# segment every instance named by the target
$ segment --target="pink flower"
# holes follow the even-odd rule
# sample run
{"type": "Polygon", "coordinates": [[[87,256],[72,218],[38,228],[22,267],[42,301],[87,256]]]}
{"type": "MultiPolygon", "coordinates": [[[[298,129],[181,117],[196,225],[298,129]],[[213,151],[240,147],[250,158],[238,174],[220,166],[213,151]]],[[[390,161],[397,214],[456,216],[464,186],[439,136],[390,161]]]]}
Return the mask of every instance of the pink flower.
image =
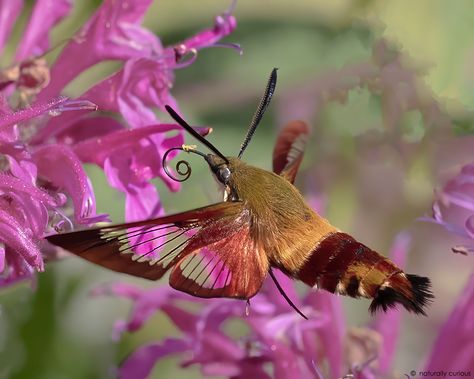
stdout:
{"type": "MultiPolygon", "coordinates": [[[[64,47],[51,68],[43,57],[50,47],[49,34],[52,28],[66,17],[73,6],[70,0],[37,0],[35,4],[11,66],[0,71],[0,171],[0,285],[31,277],[33,273],[44,269],[44,261],[40,249],[40,242],[44,235],[77,224],[92,224],[106,219],[106,215],[97,215],[93,190],[82,163],[94,163],[103,169],[111,186],[124,193],[126,197],[126,220],[134,220],[163,214],[157,191],[149,180],[160,177],[172,191],[180,188],[168,178],[157,163],[168,148],[178,146],[184,142],[182,132],[176,124],[162,124],[152,109],[163,110],[166,103],[179,108],[170,93],[174,80],[173,71],[195,61],[197,50],[218,44],[219,40],[232,32],[236,26],[235,18],[228,11],[216,18],[214,26],[170,47],[164,47],[156,35],[140,25],[151,0],[104,0],[90,19],[64,47]],[[86,69],[105,60],[113,59],[123,63],[119,70],[93,86],[75,100],[70,100],[60,95],[63,88],[86,69]],[[90,112],[98,109],[109,115],[90,112]]],[[[0,52],[4,48],[15,22],[23,8],[23,1],[2,1],[0,5],[0,52]]],[[[205,135],[210,129],[204,128],[199,131],[205,135]]]]}
{"type": "Polygon", "coordinates": [[[436,200],[433,206],[433,214],[432,218],[423,218],[424,221],[433,222],[440,225],[453,234],[461,237],[468,242],[465,244],[453,247],[454,252],[465,254],[474,251],[474,245],[472,241],[474,238],[474,164],[468,164],[463,167],[458,175],[447,182],[443,189],[436,193],[436,200]]]}
{"type": "Polygon", "coordinates": [[[474,328],[472,322],[474,315],[474,274],[472,274],[469,279],[450,315],[440,330],[423,370],[432,372],[439,371],[445,371],[458,372],[457,377],[467,376],[461,372],[474,372],[474,351],[473,347],[474,335],[474,328]]]}
{"type": "MultiPolygon", "coordinates": [[[[115,339],[124,331],[132,332],[140,329],[155,312],[163,311],[182,333],[182,337],[170,338],[141,346],[128,357],[119,370],[119,378],[146,378],[159,360],[169,355],[181,354],[183,368],[193,364],[199,364],[203,375],[236,378],[300,378],[317,377],[338,378],[348,373],[362,379],[377,378],[390,372],[398,334],[400,315],[395,309],[379,315],[368,327],[346,330],[341,303],[338,298],[328,293],[310,290],[301,298],[297,295],[292,280],[280,273],[276,273],[278,280],[290,298],[309,319],[304,319],[289,306],[271,281],[266,282],[261,292],[251,300],[249,314],[245,316],[245,304],[239,301],[224,299],[198,299],[165,287],[144,290],[128,284],[118,283],[95,289],[94,295],[109,295],[123,297],[132,301],[133,308],[128,321],[121,320],[116,323],[114,334],[115,339]],[[249,333],[240,339],[234,339],[226,333],[223,327],[231,320],[239,320],[248,326],[249,333]],[[265,368],[270,364],[274,375],[269,375],[265,368]],[[198,312],[191,312],[196,306],[200,306],[198,312]]],[[[403,264],[409,244],[408,235],[402,234],[396,240],[392,249],[392,258],[399,264],[403,264]]]]}
{"type": "Polygon", "coordinates": [[[66,206],[67,194],[72,200],[75,212],[75,222],[87,224],[106,218],[95,214],[95,202],[92,188],[79,160],[69,147],[58,145],[44,145],[32,150],[26,141],[22,139],[22,135],[29,124],[33,125],[39,116],[47,117],[48,113],[90,109],[95,109],[92,103],[71,101],[61,97],[47,104],[37,103],[30,107],[14,112],[3,114],[0,120],[0,156],[2,163],[0,178],[0,242],[3,246],[0,266],[3,272],[0,284],[8,284],[18,280],[31,277],[34,271],[42,271],[44,267],[43,258],[40,252],[39,244],[44,232],[54,228],[60,229],[65,223],[71,223],[61,210],[66,206]],[[59,161],[61,165],[53,164],[59,161]]]}

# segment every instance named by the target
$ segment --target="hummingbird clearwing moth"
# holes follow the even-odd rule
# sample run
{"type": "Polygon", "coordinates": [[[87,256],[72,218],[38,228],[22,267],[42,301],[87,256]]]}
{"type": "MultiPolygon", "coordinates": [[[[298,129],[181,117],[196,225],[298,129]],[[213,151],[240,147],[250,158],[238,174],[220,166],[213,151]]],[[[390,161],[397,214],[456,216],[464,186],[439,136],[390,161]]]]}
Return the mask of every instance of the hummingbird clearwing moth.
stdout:
{"type": "Polygon", "coordinates": [[[371,298],[370,311],[385,310],[400,304],[413,313],[425,314],[424,309],[433,296],[430,291],[429,278],[406,274],[391,261],[334,227],[311,208],[293,183],[304,152],[304,146],[310,131],[304,122],[294,121],[281,131],[275,145],[272,172],[246,164],[241,158],[271,99],[276,85],[277,73],[274,69],[237,157],[225,156],[214,146],[191,127],[170,106],[165,107],[175,121],[210,150],[209,154],[202,153],[194,147],[185,145],[170,149],[164,154],[162,164],[166,173],[178,181],[186,180],[192,172],[188,162],[181,160],[176,165],[176,171],[182,178],[174,177],[165,163],[170,152],[180,150],[202,156],[225,191],[225,201],[174,215],[142,221],[53,235],[45,238],[50,242],[96,264],[114,271],[152,280],[159,279],[170,270],[169,282],[172,287],[197,297],[210,298],[219,297],[249,299],[259,291],[266,276],[270,275],[288,303],[300,313],[281,288],[272,272],[272,268],[278,268],[290,277],[301,281],[312,287],[343,295],[371,298]]]}

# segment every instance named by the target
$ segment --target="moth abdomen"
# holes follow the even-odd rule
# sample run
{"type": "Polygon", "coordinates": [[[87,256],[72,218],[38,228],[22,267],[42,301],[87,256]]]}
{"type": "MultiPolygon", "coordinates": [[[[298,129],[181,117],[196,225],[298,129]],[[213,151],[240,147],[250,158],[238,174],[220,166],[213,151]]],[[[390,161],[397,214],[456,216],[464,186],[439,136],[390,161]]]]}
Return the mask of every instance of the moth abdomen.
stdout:
{"type": "Polygon", "coordinates": [[[295,276],[308,285],[331,292],[356,298],[360,297],[373,298],[370,308],[371,312],[381,309],[385,311],[390,308],[400,304],[410,311],[416,313],[424,314],[424,308],[433,296],[430,291],[430,282],[428,278],[405,274],[402,270],[389,260],[356,240],[348,234],[340,232],[334,232],[323,238],[312,251],[306,261],[295,276]]]}

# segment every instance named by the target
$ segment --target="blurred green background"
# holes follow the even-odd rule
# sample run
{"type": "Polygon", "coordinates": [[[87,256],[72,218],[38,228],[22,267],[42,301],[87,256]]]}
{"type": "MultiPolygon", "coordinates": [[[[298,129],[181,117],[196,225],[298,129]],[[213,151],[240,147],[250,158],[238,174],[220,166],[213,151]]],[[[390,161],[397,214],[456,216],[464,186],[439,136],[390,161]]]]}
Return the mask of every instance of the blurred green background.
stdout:
{"type": "MultiPolygon", "coordinates": [[[[215,132],[208,138],[226,154],[236,154],[272,67],[279,67],[279,81],[274,101],[245,155],[246,160],[259,167],[270,168],[272,150],[278,127],[292,118],[302,118],[312,123],[313,133],[297,184],[304,193],[323,200],[326,215],[332,223],[382,252],[386,252],[398,230],[410,229],[414,239],[407,270],[432,278],[436,299],[426,319],[405,315],[395,366],[402,373],[420,367],[440,325],[449,313],[472,267],[472,257],[453,256],[449,249],[455,242],[447,233],[432,225],[415,222],[416,218],[429,213],[434,189],[472,158],[472,120],[474,72],[474,3],[468,0],[452,2],[439,0],[397,1],[344,0],[246,1],[237,2],[238,29],[225,41],[240,43],[244,51],[242,57],[229,49],[207,49],[200,52],[197,61],[189,67],[176,72],[176,84],[172,92],[190,123],[213,126],[215,132]],[[392,54],[402,54],[400,59],[407,71],[415,75],[414,88],[420,91],[420,110],[404,111],[390,131],[384,91],[353,87],[354,76],[340,74],[340,70],[373,60],[373,48],[382,37],[392,54]],[[441,126],[428,125],[423,115],[424,103],[438,106],[440,114],[450,122],[441,126]]],[[[113,367],[139,344],[168,336],[172,328],[165,318],[157,316],[140,332],[126,336],[117,344],[111,340],[112,324],[118,319],[126,318],[130,304],[117,299],[88,297],[89,291],[100,283],[124,280],[147,286],[151,284],[93,267],[75,258],[49,264],[45,273],[39,274],[34,290],[22,284],[0,292],[0,377],[17,378],[60,379],[99,378],[113,376],[113,367]]],[[[154,3],[145,20],[145,25],[158,34],[165,44],[173,44],[212,24],[212,18],[228,7],[228,2],[213,0],[161,0],[154,3]]],[[[191,179],[184,183],[180,193],[169,193],[163,185],[157,182],[166,212],[175,212],[207,204],[218,198],[216,187],[206,167],[196,160],[191,179]]],[[[114,221],[123,220],[123,197],[109,188],[101,171],[94,167],[87,167],[94,184],[99,212],[109,213],[114,221]]],[[[77,1],[73,14],[52,33],[56,41],[73,34],[98,5],[99,1],[77,1]]],[[[68,94],[76,96],[105,75],[117,68],[117,64],[103,64],[90,70],[68,87],[68,94]]],[[[199,368],[179,369],[179,358],[171,358],[157,365],[153,378],[179,378],[200,377],[199,368]]],[[[369,319],[366,300],[343,299],[349,325],[364,325],[369,319]]],[[[17,38],[23,27],[21,22],[14,28],[17,38]]]]}

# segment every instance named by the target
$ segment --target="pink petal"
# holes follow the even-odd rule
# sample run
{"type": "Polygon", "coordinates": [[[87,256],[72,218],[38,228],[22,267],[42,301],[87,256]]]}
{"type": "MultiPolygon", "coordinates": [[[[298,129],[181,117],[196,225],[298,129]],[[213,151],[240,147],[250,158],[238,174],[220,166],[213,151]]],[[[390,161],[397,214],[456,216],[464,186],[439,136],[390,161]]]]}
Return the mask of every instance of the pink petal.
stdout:
{"type": "MultiPolygon", "coordinates": [[[[124,68],[95,85],[80,97],[96,104],[100,110],[121,113],[130,127],[134,128],[142,126],[157,124],[157,118],[150,107],[157,107],[163,110],[166,104],[177,107],[176,103],[169,91],[172,84],[172,78],[170,70],[160,61],[155,61],[148,59],[130,59],[125,64],[124,68]]],[[[51,120],[34,138],[35,143],[47,140],[53,136],[70,129],[71,134],[77,129],[77,121],[87,112],[75,112],[73,113],[65,113],[51,120]]]]}
{"type": "Polygon", "coordinates": [[[441,192],[437,193],[437,195],[442,203],[443,204],[448,206],[452,204],[458,205],[458,206],[470,211],[474,211],[474,164],[469,164],[462,167],[461,172],[446,184],[441,192]]]}
{"type": "Polygon", "coordinates": [[[474,325],[472,321],[474,318],[474,275],[471,275],[465,288],[462,292],[453,310],[447,320],[442,327],[437,337],[424,370],[435,371],[455,371],[474,372],[474,325]]]}
{"type": "Polygon", "coordinates": [[[0,116],[2,116],[5,114],[11,113],[11,108],[7,100],[4,96],[0,94],[0,116]]]}
{"type": "Polygon", "coordinates": [[[127,322],[124,320],[118,320],[114,323],[113,327],[112,336],[111,335],[112,340],[116,342],[120,341],[121,336],[122,338],[123,333],[127,331],[127,322]]]}
{"type": "Polygon", "coordinates": [[[52,28],[66,16],[70,11],[72,7],[72,0],[38,0],[35,5],[27,27],[24,33],[16,54],[16,60],[21,61],[29,57],[38,56],[45,52],[49,47],[49,34],[52,28]]]}
{"type": "Polygon", "coordinates": [[[228,377],[235,377],[241,373],[240,363],[245,357],[246,353],[243,347],[238,343],[221,332],[208,331],[201,337],[192,340],[192,345],[194,353],[191,359],[186,360],[181,364],[185,367],[196,363],[201,365],[201,372],[205,375],[216,375],[228,377]]]}
{"type": "Polygon", "coordinates": [[[143,187],[134,189],[133,193],[127,192],[126,197],[126,221],[129,222],[142,220],[147,217],[152,218],[159,217],[164,215],[164,211],[159,200],[158,192],[155,186],[150,184],[143,186],[143,187]]]}
{"type": "Polygon", "coordinates": [[[462,237],[469,238],[469,236],[465,229],[463,227],[447,222],[445,222],[441,220],[437,220],[433,218],[429,217],[421,217],[417,220],[421,221],[433,223],[441,226],[451,233],[458,235],[462,237]]]}
{"type": "Polygon", "coordinates": [[[162,60],[155,60],[144,58],[138,59],[131,59],[126,62],[123,69],[93,87],[81,96],[82,98],[97,101],[100,108],[121,113],[131,127],[136,127],[149,125],[157,122],[156,117],[150,108],[152,106],[164,110],[164,105],[172,103],[173,101],[169,92],[173,82],[173,78],[172,73],[162,60]]]}
{"type": "Polygon", "coordinates": [[[39,101],[35,103],[30,107],[2,116],[0,120],[0,132],[15,124],[21,123],[42,115],[54,116],[63,112],[81,110],[85,110],[89,111],[97,109],[96,105],[86,100],[71,100],[65,97],[59,97],[48,102],[39,101]]]}
{"type": "Polygon", "coordinates": [[[273,377],[267,373],[264,368],[264,364],[268,362],[268,359],[264,359],[267,357],[248,357],[247,359],[241,360],[238,364],[240,371],[239,375],[232,377],[232,379],[244,379],[251,378],[266,379],[270,379],[273,377]]]}
{"type": "Polygon", "coordinates": [[[12,1],[6,0],[8,1],[1,1],[0,4],[0,53],[2,52],[5,45],[9,37],[16,20],[20,14],[23,7],[23,0],[16,0],[12,1]]]}
{"type": "Polygon", "coordinates": [[[215,22],[213,28],[206,29],[200,32],[196,35],[182,42],[179,46],[180,48],[184,48],[187,50],[196,49],[196,50],[213,45],[221,39],[234,31],[237,25],[237,22],[234,16],[226,12],[226,13],[220,15],[215,18],[215,22]]]}
{"type": "Polygon", "coordinates": [[[467,232],[468,236],[472,239],[474,239],[474,215],[471,215],[465,222],[465,229],[467,232]]]}
{"type": "Polygon", "coordinates": [[[5,251],[4,247],[0,246],[0,275],[5,269],[5,264],[6,266],[5,259],[5,251]]]}
{"type": "Polygon", "coordinates": [[[7,247],[5,250],[5,267],[4,271],[0,275],[0,287],[10,286],[20,281],[29,280],[33,278],[34,268],[25,262],[21,257],[16,255],[12,249],[7,247]]]}
{"type": "MultiPolygon", "coordinates": [[[[474,164],[468,164],[463,166],[460,173],[449,181],[444,187],[442,191],[436,191],[436,197],[437,199],[433,206],[433,218],[421,218],[421,220],[435,223],[444,227],[447,231],[471,240],[474,239],[474,164]]],[[[471,248],[467,248],[466,252],[471,248]]]]}
{"type": "Polygon", "coordinates": [[[188,343],[184,340],[167,338],[161,343],[154,343],[142,346],[137,349],[125,360],[124,364],[120,367],[118,377],[121,379],[144,379],[148,378],[155,364],[161,359],[169,355],[187,351],[190,347],[188,343]]]}
{"type": "MultiPolygon", "coordinates": [[[[125,218],[127,222],[137,221],[149,218],[155,218],[164,215],[164,211],[159,200],[158,192],[154,185],[147,184],[142,187],[136,187],[128,188],[126,193],[125,214],[125,218]]],[[[163,244],[166,240],[165,235],[169,229],[163,229],[156,232],[150,232],[143,235],[134,236],[130,238],[130,244],[133,248],[134,253],[140,255],[145,255],[147,259],[152,260],[160,257],[160,253],[163,244]]]]}
{"type": "MultiPolygon", "coordinates": [[[[213,28],[203,30],[196,35],[172,47],[166,48],[164,53],[163,58],[168,60],[169,65],[175,68],[179,68],[186,67],[194,62],[197,57],[197,51],[203,48],[212,46],[221,47],[228,47],[237,51],[242,55],[242,50],[239,44],[225,43],[219,43],[217,42],[234,31],[237,24],[236,19],[231,14],[232,10],[228,10],[223,14],[216,17],[213,28]],[[173,65],[168,59],[172,54],[175,58],[177,64],[173,65]],[[191,55],[192,56],[183,62],[183,58],[191,55]]],[[[231,4],[231,9],[234,7],[231,4]]]]}
{"type": "MultiPolygon", "coordinates": [[[[159,171],[161,168],[159,164],[161,160],[156,148],[152,141],[148,140],[142,140],[134,149],[130,148],[110,155],[104,162],[104,171],[111,186],[131,196],[130,201],[134,201],[133,197],[138,201],[137,196],[139,196],[138,191],[148,186],[149,180],[160,175],[159,171]]],[[[156,199],[151,199],[151,201],[156,201],[156,199]]]]}
{"type": "Polygon", "coordinates": [[[104,296],[106,295],[111,296],[115,296],[125,298],[132,300],[138,300],[145,290],[142,288],[128,283],[118,282],[116,283],[109,284],[94,288],[91,292],[91,296],[104,296]]]}
{"type": "MultiPolygon", "coordinates": [[[[17,132],[11,142],[9,139],[3,140],[0,144],[0,153],[5,155],[8,160],[9,166],[9,173],[26,183],[30,183],[34,185],[36,182],[36,173],[37,175],[36,165],[31,160],[31,156],[26,146],[23,142],[19,142],[17,132]]],[[[15,125],[14,129],[18,129],[15,125]]]]}
{"type": "Polygon", "coordinates": [[[36,183],[37,175],[37,168],[35,164],[31,160],[31,156],[26,152],[26,148],[23,147],[24,151],[19,152],[19,154],[15,154],[20,160],[15,159],[15,157],[10,155],[6,155],[9,163],[10,169],[10,173],[14,176],[20,179],[24,182],[33,184],[36,183]]]}
{"type": "Polygon", "coordinates": [[[233,378],[237,377],[241,373],[241,369],[239,363],[240,362],[212,362],[208,363],[202,363],[201,367],[201,371],[204,376],[215,376],[233,378]]]}
{"type": "Polygon", "coordinates": [[[170,147],[182,146],[183,140],[182,134],[164,138],[160,133],[150,134],[157,130],[162,132],[170,129],[165,127],[148,127],[126,132],[118,132],[97,141],[86,141],[75,148],[81,159],[98,164],[103,165],[104,171],[111,186],[127,194],[127,220],[129,211],[134,212],[134,217],[139,215],[144,218],[159,214],[159,205],[157,195],[148,183],[152,178],[161,177],[171,190],[179,189],[179,183],[169,178],[164,172],[161,164],[163,152],[170,147]],[[151,197],[149,199],[141,198],[141,192],[146,190],[151,197]],[[135,211],[131,208],[136,205],[140,205],[135,211]],[[103,151],[98,147],[103,144],[105,150],[103,151]]]}
{"type": "Polygon", "coordinates": [[[38,175],[48,180],[55,186],[66,191],[72,199],[74,207],[75,219],[77,223],[89,224],[108,219],[105,215],[96,215],[95,200],[91,184],[79,160],[70,148],[60,145],[47,145],[40,148],[34,152],[33,158],[38,168],[38,175]]]}
{"type": "Polygon", "coordinates": [[[302,317],[291,309],[287,313],[276,316],[266,322],[264,326],[262,324],[263,332],[268,336],[273,336],[273,338],[283,337],[284,335],[289,334],[294,338],[298,339],[302,337],[294,334],[301,334],[301,329],[308,330],[324,327],[327,322],[327,318],[325,317],[311,318],[307,320],[302,319],[302,317]]]}
{"type": "Polygon", "coordinates": [[[48,224],[48,212],[44,203],[20,192],[18,193],[11,191],[3,195],[8,199],[7,204],[3,205],[5,211],[9,213],[13,217],[17,219],[19,223],[27,226],[29,230],[28,232],[31,238],[39,238],[43,236],[43,232],[48,224]]]}
{"type": "Polygon", "coordinates": [[[198,302],[199,300],[183,293],[174,290],[168,287],[158,287],[147,289],[140,288],[131,284],[118,282],[93,289],[92,296],[98,296],[105,295],[122,297],[132,300],[134,306],[128,321],[125,325],[121,325],[122,330],[134,331],[142,327],[147,320],[158,310],[163,310],[178,327],[184,332],[189,333],[195,330],[197,317],[194,315],[172,304],[174,300],[190,300],[198,302]]]}
{"type": "Polygon", "coordinates": [[[5,175],[0,173],[0,189],[4,193],[10,191],[17,194],[22,194],[27,196],[33,199],[33,201],[40,202],[46,205],[53,206],[57,206],[57,198],[56,200],[45,192],[37,188],[30,184],[24,182],[24,181],[9,175],[5,175]]]}
{"type": "MultiPolygon", "coordinates": [[[[263,290],[269,302],[270,302],[278,307],[277,312],[288,312],[292,310],[271,279],[272,278],[267,278],[267,280],[265,281],[263,290]]],[[[277,280],[284,291],[287,295],[297,307],[300,307],[301,301],[298,296],[295,288],[295,284],[293,280],[279,270],[275,269],[274,268],[273,272],[277,280]]]]}
{"type": "Polygon", "coordinates": [[[64,87],[68,83],[86,69],[101,61],[113,59],[124,60],[135,57],[149,57],[161,52],[161,43],[155,35],[138,26],[150,4],[151,0],[132,1],[128,0],[105,0],[92,17],[73,39],[63,50],[51,70],[51,82],[40,94],[41,99],[49,98],[57,95],[64,87]]]}
{"type": "Polygon", "coordinates": [[[271,356],[274,369],[273,370],[273,374],[275,379],[302,379],[309,376],[303,375],[303,367],[300,363],[298,357],[293,350],[289,348],[282,343],[276,343],[270,347],[269,355],[271,356]]]}
{"type": "MultiPolygon", "coordinates": [[[[148,320],[151,316],[159,310],[166,307],[172,320],[174,320],[174,314],[175,308],[171,303],[172,300],[177,299],[189,298],[189,297],[168,287],[157,287],[148,289],[144,289],[125,283],[116,283],[97,288],[91,293],[95,296],[105,295],[116,296],[131,299],[133,302],[133,308],[124,330],[135,331],[141,328],[148,320]]],[[[195,322],[190,322],[188,317],[184,324],[193,326],[195,322]]],[[[192,316],[194,321],[195,316],[192,316]]]]}
{"type": "MultiPolygon", "coordinates": [[[[202,363],[209,362],[220,362],[237,361],[243,358],[245,355],[243,348],[235,341],[219,331],[212,331],[208,330],[199,340],[200,345],[196,354],[192,362],[202,363]]],[[[188,361],[189,364],[192,361],[188,361]]]]}
{"type": "MultiPolygon", "coordinates": [[[[123,152],[128,149],[133,149],[142,139],[146,139],[155,134],[165,133],[174,130],[179,131],[183,129],[175,124],[157,124],[131,130],[122,130],[111,133],[100,138],[92,138],[79,143],[74,147],[74,151],[83,162],[94,163],[101,167],[104,167],[106,159],[113,154],[123,152]]],[[[153,166],[160,166],[160,162],[153,159],[159,158],[155,155],[149,159],[154,162],[153,166]]],[[[196,128],[199,132],[204,134],[209,131],[209,128],[196,128]]],[[[92,126],[99,126],[96,122],[91,122],[92,126]]],[[[179,144],[172,147],[181,146],[179,144]]]]}
{"type": "Polygon", "coordinates": [[[24,225],[20,224],[17,219],[3,209],[0,209],[0,238],[7,247],[9,247],[9,252],[15,256],[11,259],[19,259],[23,260],[33,267],[40,271],[44,269],[41,253],[36,244],[32,238],[31,231],[24,225]]]}
{"type": "MultiPolygon", "coordinates": [[[[155,124],[158,120],[149,106],[158,106],[162,108],[172,100],[168,90],[172,80],[166,77],[170,73],[161,63],[145,59],[131,59],[126,62],[124,68],[95,85],[83,94],[81,98],[86,99],[98,105],[100,110],[121,113],[131,127],[136,127],[155,124]]],[[[35,138],[35,142],[44,140],[68,128],[77,120],[85,114],[85,112],[77,112],[62,115],[51,120],[48,124],[35,138]]]]}
{"type": "Polygon", "coordinates": [[[322,374],[314,362],[314,359],[312,362],[312,366],[314,370],[315,379],[324,379],[323,375],[322,374]]]}
{"type": "Polygon", "coordinates": [[[235,317],[240,317],[243,313],[243,303],[238,301],[225,299],[212,300],[206,299],[205,302],[206,307],[202,309],[195,324],[195,331],[199,339],[200,338],[204,338],[207,331],[219,331],[223,323],[230,318],[235,317]]]}
{"type": "Polygon", "coordinates": [[[435,221],[440,222],[442,221],[442,214],[439,203],[438,202],[434,202],[432,206],[432,214],[435,221]]]}
{"type": "MultiPolygon", "coordinates": [[[[197,316],[189,311],[183,309],[178,306],[168,303],[166,303],[161,306],[161,310],[165,313],[177,328],[182,332],[186,334],[191,334],[195,333],[197,320],[197,316]]],[[[181,300],[187,300],[191,303],[199,303],[202,301],[197,298],[193,298],[187,295],[187,298],[182,297],[181,300]]]]}
{"type": "Polygon", "coordinates": [[[31,107],[25,108],[15,112],[9,114],[3,115],[0,121],[0,131],[4,130],[8,127],[18,123],[26,121],[44,114],[52,110],[54,111],[57,107],[69,100],[65,97],[59,97],[48,102],[38,102],[34,103],[31,107]]]}
{"type": "MultiPolygon", "coordinates": [[[[382,336],[383,342],[382,348],[379,356],[377,360],[380,374],[384,374],[388,373],[394,358],[400,330],[400,326],[402,313],[399,310],[391,309],[386,312],[382,312],[378,313],[372,327],[375,330],[382,336]]],[[[392,261],[400,267],[404,267],[405,265],[407,253],[410,247],[411,239],[407,233],[400,233],[395,239],[391,248],[391,251],[389,255],[392,261]]]]}
{"type": "MultiPolygon", "coordinates": [[[[326,347],[325,352],[330,369],[331,377],[337,377],[341,376],[341,369],[343,358],[343,337],[345,334],[345,325],[342,307],[341,300],[332,294],[321,291],[310,291],[304,300],[304,304],[308,305],[323,314],[331,315],[328,324],[323,328],[318,329],[316,333],[319,338],[321,345],[326,347]]],[[[313,360],[316,355],[309,347],[309,344],[304,355],[309,355],[313,360]]]]}
{"type": "Polygon", "coordinates": [[[175,291],[167,287],[158,287],[144,292],[142,296],[134,303],[132,311],[127,324],[127,329],[130,333],[141,328],[148,319],[170,301],[173,296],[175,291]]]}
{"type": "Polygon", "coordinates": [[[474,211],[474,198],[469,193],[465,193],[456,191],[452,191],[450,192],[446,192],[442,195],[442,199],[448,203],[448,204],[452,204],[457,205],[466,209],[470,211],[474,211]]]}
{"type": "MultiPolygon", "coordinates": [[[[103,141],[101,137],[105,137],[119,131],[124,130],[124,126],[114,118],[105,116],[97,116],[93,117],[76,120],[71,124],[54,124],[57,128],[47,137],[56,137],[57,142],[60,143],[77,147],[75,146],[83,141],[89,140],[92,142],[98,142],[103,141]]],[[[69,112],[64,114],[65,116],[74,114],[69,112]]],[[[41,130],[38,134],[42,132],[43,129],[47,129],[51,122],[46,127],[41,130]]]]}

